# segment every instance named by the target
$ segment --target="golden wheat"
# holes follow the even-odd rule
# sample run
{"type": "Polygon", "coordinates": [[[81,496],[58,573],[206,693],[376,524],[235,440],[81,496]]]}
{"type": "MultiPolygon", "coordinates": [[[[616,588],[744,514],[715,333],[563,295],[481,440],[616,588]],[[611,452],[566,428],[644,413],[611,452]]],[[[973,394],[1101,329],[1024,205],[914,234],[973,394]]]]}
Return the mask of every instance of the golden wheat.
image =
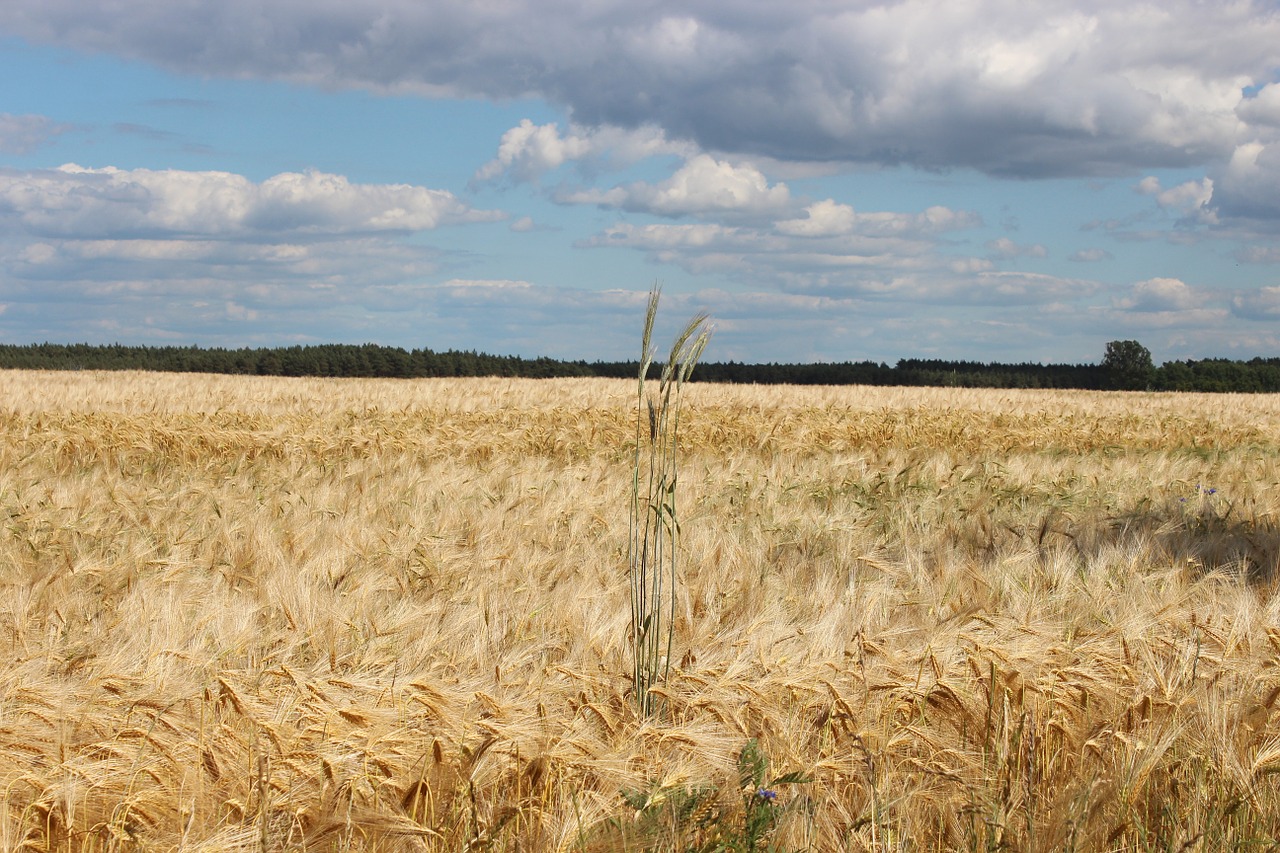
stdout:
{"type": "Polygon", "coordinates": [[[809,771],[776,840],[788,849],[1230,849],[1279,833],[1280,600],[1275,595],[1280,536],[1280,399],[1276,397],[899,389],[689,387],[682,430],[682,570],[671,675],[657,691],[667,715],[645,719],[630,700],[626,552],[634,387],[625,381],[342,381],[127,374],[2,372],[0,380],[0,727],[0,848],[8,850],[606,850],[610,821],[636,821],[618,792],[700,786],[737,794],[736,755],[754,737],[777,771],[809,771]]]}

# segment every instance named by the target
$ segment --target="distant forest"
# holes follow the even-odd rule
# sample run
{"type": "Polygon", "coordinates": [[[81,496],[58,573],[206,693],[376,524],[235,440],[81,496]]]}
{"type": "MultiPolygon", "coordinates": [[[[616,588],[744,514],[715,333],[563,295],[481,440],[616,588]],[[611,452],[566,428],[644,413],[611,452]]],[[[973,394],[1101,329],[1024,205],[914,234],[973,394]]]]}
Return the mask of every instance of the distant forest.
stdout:
{"type": "MultiPolygon", "coordinates": [[[[236,349],[43,343],[32,345],[0,345],[0,368],[60,370],[133,370],[281,376],[410,378],[480,376],[547,378],[562,377],[634,377],[639,362],[567,361],[492,355],[471,351],[408,350],[371,344],[351,345],[330,344],[279,348],[236,349]]],[[[894,366],[870,361],[808,364],[705,362],[698,365],[691,379],[704,382],[818,385],[940,386],[998,388],[1120,389],[1225,392],[1280,392],[1280,358],[1256,358],[1246,361],[1218,359],[1171,361],[1155,367],[1147,350],[1135,341],[1110,342],[1100,364],[1010,364],[932,359],[900,359],[894,366]]]]}

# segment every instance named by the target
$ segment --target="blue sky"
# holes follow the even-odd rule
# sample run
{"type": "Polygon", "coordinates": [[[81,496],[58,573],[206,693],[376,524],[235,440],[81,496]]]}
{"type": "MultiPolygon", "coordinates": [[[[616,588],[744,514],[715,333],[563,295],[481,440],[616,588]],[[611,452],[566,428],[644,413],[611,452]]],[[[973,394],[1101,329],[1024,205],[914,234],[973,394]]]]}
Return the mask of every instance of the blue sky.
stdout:
{"type": "Polygon", "coordinates": [[[1275,2],[1068,3],[948,2],[561,2],[451,3],[416,0],[194,0],[180,5],[157,0],[11,0],[0,9],[0,341],[259,346],[348,342],[592,359],[634,358],[646,292],[661,281],[668,329],[700,309],[716,322],[709,360],[826,361],[923,357],[1007,361],[1098,361],[1108,340],[1138,338],[1157,358],[1280,356],[1280,10],[1275,2]]]}

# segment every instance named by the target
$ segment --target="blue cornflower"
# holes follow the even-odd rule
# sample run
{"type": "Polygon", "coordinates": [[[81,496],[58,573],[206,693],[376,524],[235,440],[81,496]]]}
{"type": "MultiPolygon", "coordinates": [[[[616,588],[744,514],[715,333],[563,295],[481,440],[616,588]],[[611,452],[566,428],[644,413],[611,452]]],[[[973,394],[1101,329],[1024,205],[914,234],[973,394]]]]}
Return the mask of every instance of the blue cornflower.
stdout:
{"type": "Polygon", "coordinates": [[[756,793],[756,796],[760,799],[770,803],[776,802],[777,792],[773,790],[763,788],[759,788],[756,793]]]}

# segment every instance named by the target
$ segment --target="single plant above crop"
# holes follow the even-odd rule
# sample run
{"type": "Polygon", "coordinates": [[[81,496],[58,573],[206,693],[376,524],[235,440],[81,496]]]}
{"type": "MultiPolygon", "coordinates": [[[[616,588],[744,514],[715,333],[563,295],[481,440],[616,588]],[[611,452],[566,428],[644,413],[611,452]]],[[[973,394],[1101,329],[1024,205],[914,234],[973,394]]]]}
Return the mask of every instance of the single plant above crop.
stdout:
{"type": "Polygon", "coordinates": [[[638,374],[633,483],[629,522],[628,568],[631,594],[631,629],[635,644],[633,674],[636,700],[646,716],[655,710],[651,688],[665,679],[669,669],[673,636],[679,523],[676,504],[677,474],[677,445],[681,391],[710,338],[707,315],[701,313],[692,318],[675,339],[655,389],[645,383],[654,355],[651,343],[661,290],[655,285],[649,297],[642,337],[642,352],[638,374]]]}

